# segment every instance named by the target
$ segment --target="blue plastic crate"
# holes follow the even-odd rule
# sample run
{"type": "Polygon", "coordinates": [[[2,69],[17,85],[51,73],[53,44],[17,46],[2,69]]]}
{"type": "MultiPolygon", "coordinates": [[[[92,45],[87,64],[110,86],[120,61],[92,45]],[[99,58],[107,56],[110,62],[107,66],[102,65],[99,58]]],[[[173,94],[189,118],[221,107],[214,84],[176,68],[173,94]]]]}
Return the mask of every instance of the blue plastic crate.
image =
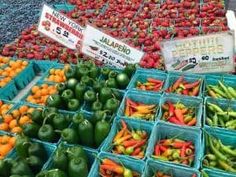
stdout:
{"type": "Polygon", "coordinates": [[[35,73],[33,67],[33,63],[29,62],[29,63],[24,70],[17,75],[14,79],[16,84],[16,86],[18,89],[22,89],[26,87],[33,79],[35,77],[35,73]]]}
{"type": "MultiPolygon", "coordinates": [[[[93,173],[92,172],[93,167],[94,169],[94,164],[96,159],[95,159],[98,153],[99,152],[89,149],[83,147],[84,150],[88,158],[88,162],[89,174],[93,173]]],[[[53,168],[53,164],[52,159],[55,154],[55,153],[57,149],[56,149],[53,154],[52,154],[50,158],[45,165],[44,164],[43,170],[49,170],[53,168]]],[[[69,145],[61,144],[58,146],[57,147],[57,148],[61,146],[64,147],[71,147],[75,145],[69,145]]],[[[80,146],[78,145],[76,145],[76,146],[80,146]]]]}
{"type": "MultiPolygon", "coordinates": [[[[147,82],[147,78],[151,78],[163,81],[164,82],[162,87],[160,91],[156,91],[159,92],[163,92],[166,88],[166,84],[167,74],[164,72],[159,70],[153,71],[152,71],[141,69],[137,70],[136,72],[132,78],[128,86],[128,89],[140,90],[136,88],[137,83],[138,81],[143,83],[147,82]]],[[[149,91],[147,92],[152,92],[157,93],[154,91],[149,91]]]]}
{"type": "Polygon", "coordinates": [[[192,177],[195,173],[196,175],[196,177],[200,177],[200,174],[198,170],[194,169],[187,168],[170,164],[165,163],[161,162],[155,161],[152,159],[148,159],[148,160],[145,167],[145,171],[142,177],[153,177],[155,173],[155,172],[159,171],[171,176],[176,177],[192,177]]]}
{"type": "MultiPolygon", "coordinates": [[[[202,96],[203,82],[205,77],[202,75],[193,74],[189,74],[177,72],[170,72],[167,79],[167,84],[166,88],[168,88],[172,86],[179,77],[184,76],[184,80],[188,82],[188,83],[192,83],[201,79],[199,93],[197,96],[197,97],[201,97],[202,96]]],[[[176,94],[178,93],[174,93],[172,94],[176,94]]]]}
{"type": "MultiPolygon", "coordinates": [[[[98,155],[98,158],[101,159],[107,158],[116,162],[133,171],[135,171],[139,173],[141,175],[143,174],[145,165],[144,161],[131,159],[130,158],[122,157],[122,158],[111,154],[103,152],[98,155]]],[[[101,160],[96,159],[95,163],[91,172],[89,176],[87,177],[100,177],[99,172],[99,167],[101,163],[100,161],[101,160]]]]}
{"type": "MultiPolygon", "coordinates": [[[[101,149],[101,151],[107,152],[111,152],[113,147],[112,143],[115,136],[121,129],[121,120],[120,118],[117,117],[114,121],[113,126],[112,125],[111,131],[109,135],[105,141],[101,149]]],[[[148,133],[148,137],[146,145],[147,146],[150,140],[151,133],[153,128],[153,125],[149,123],[138,122],[134,120],[130,119],[122,119],[123,120],[127,123],[128,128],[130,131],[133,130],[143,130],[147,132],[148,133]]],[[[125,155],[118,155],[124,157],[125,156],[131,158],[138,159],[131,156],[125,155]]],[[[145,157],[141,159],[145,159],[146,152],[147,148],[144,152],[145,152],[144,156],[145,157]]]]}
{"type": "Polygon", "coordinates": [[[222,172],[214,171],[216,170],[207,169],[203,169],[203,170],[208,176],[209,177],[235,177],[235,174],[231,174],[222,172]]]}
{"type": "Polygon", "coordinates": [[[12,81],[11,81],[4,87],[0,89],[0,99],[12,100],[18,93],[18,91],[16,87],[15,82],[13,79],[12,81]]]}
{"type": "MultiPolygon", "coordinates": [[[[212,127],[208,125],[206,120],[207,118],[207,103],[215,104],[215,105],[219,106],[222,110],[227,112],[228,109],[230,109],[235,112],[236,112],[236,101],[229,100],[223,99],[215,99],[210,97],[206,97],[205,100],[204,109],[203,120],[203,124],[204,126],[209,128],[221,130],[221,131],[232,132],[236,133],[236,129],[228,129],[223,127],[217,126],[212,126],[212,127]]],[[[230,120],[234,120],[236,119],[232,119],[230,120]]],[[[219,121],[218,124],[220,124],[219,121]]]]}
{"type": "MultiPolygon", "coordinates": [[[[193,144],[195,148],[195,154],[193,163],[192,167],[196,169],[199,169],[200,165],[200,161],[202,154],[202,134],[200,129],[190,129],[186,127],[180,127],[172,125],[173,126],[162,123],[158,123],[153,129],[151,137],[150,142],[148,145],[147,153],[147,157],[152,158],[152,156],[154,152],[154,148],[157,142],[158,142],[163,139],[175,138],[187,141],[191,141],[193,144]]],[[[172,162],[168,161],[165,161],[166,163],[173,164],[180,166],[191,167],[189,166],[172,162]]],[[[154,159],[158,161],[160,160],[154,159]]]]}
{"type": "MultiPolygon", "coordinates": [[[[164,104],[168,102],[169,101],[174,104],[178,103],[182,103],[183,104],[187,107],[191,108],[195,108],[195,115],[197,119],[197,122],[195,126],[188,126],[189,128],[193,128],[198,127],[196,128],[201,128],[202,124],[202,112],[203,100],[200,98],[196,98],[180,95],[168,94],[164,94],[162,98],[161,99],[160,103],[160,107],[164,104]]],[[[164,113],[162,108],[160,108],[160,115],[159,117],[162,123],[163,121],[164,123],[173,125],[174,124],[164,120],[162,120],[163,113],[164,113]]],[[[181,124],[180,126],[182,126],[181,124]]]]}
{"type": "Polygon", "coordinates": [[[121,117],[128,118],[132,118],[139,121],[144,121],[144,122],[146,121],[142,119],[138,119],[134,117],[126,117],[124,114],[126,102],[126,98],[128,98],[132,100],[133,101],[138,102],[149,105],[152,104],[153,104],[157,105],[156,112],[155,117],[154,115],[154,120],[149,121],[153,123],[156,121],[159,114],[159,109],[160,105],[159,104],[161,97],[161,95],[160,94],[144,92],[140,91],[128,90],[130,91],[127,91],[121,103],[120,107],[118,111],[118,116],[121,117]]]}
{"type": "MultiPolygon", "coordinates": [[[[205,135],[211,136],[215,138],[220,140],[221,141],[223,145],[230,146],[234,147],[236,150],[236,138],[235,133],[230,132],[226,132],[218,129],[213,129],[209,127],[205,127],[204,129],[203,144],[203,155],[206,155],[206,143],[207,143],[205,135]]],[[[230,174],[234,174],[235,177],[236,173],[226,171],[222,169],[216,168],[205,167],[202,162],[202,166],[203,168],[207,169],[212,172],[225,173],[230,174]]],[[[205,160],[202,157],[202,161],[205,160]]]]}
{"type": "MultiPolygon", "coordinates": [[[[209,96],[208,92],[207,91],[207,86],[211,86],[209,85],[215,86],[219,85],[219,81],[222,81],[222,83],[235,89],[236,87],[236,76],[234,75],[220,75],[222,76],[216,75],[207,75],[205,78],[204,90],[204,94],[205,96],[209,96]]],[[[226,95],[227,95],[227,92],[223,91],[226,95]]],[[[235,100],[236,100],[236,98],[232,98],[235,100]]],[[[225,98],[223,99],[227,99],[229,98],[225,98]]]]}

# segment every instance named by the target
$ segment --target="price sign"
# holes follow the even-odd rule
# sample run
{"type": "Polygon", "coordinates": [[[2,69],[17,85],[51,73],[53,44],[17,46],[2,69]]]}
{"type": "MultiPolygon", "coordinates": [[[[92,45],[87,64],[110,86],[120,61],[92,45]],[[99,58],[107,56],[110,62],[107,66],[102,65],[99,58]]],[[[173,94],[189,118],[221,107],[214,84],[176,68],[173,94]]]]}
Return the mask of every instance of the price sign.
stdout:
{"type": "Polygon", "coordinates": [[[230,72],[234,71],[234,62],[233,58],[234,52],[234,38],[232,30],[227,32],[219,33],[182,39],[177,40],[167,41],[161,43],[161,48],[165,61],[166,70],[171,71],[189,72],[198,73],[223,72],[230,72]]]}
{"type": "Polygon", "coordinates": [[[38,30],[45,35],[51,38],[65,46],[71,49],[80,49],[81,45],[81,40],[82,42],[84,28],[79,25],[64,15],[56,11],[50,7],[46,5],[44,5],[42,11],[38,27],[38,30]]]}
{"type": "Polygon", "coordinates": [[[129,63],[139,63],[144,53],[134,48],[133,48],[126,44],[108,35],[89,25],[88,24],[84,33],[84,37],[82,47],[82,53],[83,53],[104,63],[107,65],[119,68],[123,68],[129,63]]]}

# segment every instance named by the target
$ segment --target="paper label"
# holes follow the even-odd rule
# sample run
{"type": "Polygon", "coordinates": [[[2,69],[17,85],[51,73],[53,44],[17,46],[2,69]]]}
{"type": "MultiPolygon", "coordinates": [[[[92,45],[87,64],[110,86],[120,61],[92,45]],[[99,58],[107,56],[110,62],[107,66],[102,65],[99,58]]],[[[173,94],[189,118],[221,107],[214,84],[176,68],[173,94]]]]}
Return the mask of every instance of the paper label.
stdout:
{"type": "Polygon", "coordinates": [[[86,29],[84,32],[84,37],[82,45],[82,53],[83,53],[102,62],[107,65],[119,68],[123,68],[129,63],[133,64],[135,63],[139,63],[139,62],[144,54],[144,53],[134,48],[133,48],[126,44],[102,32],[92,26],[88,25],[87,25],[86,29]]]}
{"type": "Polygon", "coordinates": [[[58,42],[67,47],[71,49],[80,49],[83,36],[83,34],[84,28],[79,25],[75,22],[64,15],[60,13],[48,6],[44,4],[41,15],[38,27],[38,31],[58,42]]]}
{"type": "Polygon", "coordinates": [[[224,72],[230,72],[234,71],[234,62],[233,58],[234,52],[234,39],[232,30],[227,32],[219,33],[182,39],[176,40],[166,41],[161,43],[161,48],[165,61],[166,70],[171,71],[189,72],[196,73],[224,72]]]}

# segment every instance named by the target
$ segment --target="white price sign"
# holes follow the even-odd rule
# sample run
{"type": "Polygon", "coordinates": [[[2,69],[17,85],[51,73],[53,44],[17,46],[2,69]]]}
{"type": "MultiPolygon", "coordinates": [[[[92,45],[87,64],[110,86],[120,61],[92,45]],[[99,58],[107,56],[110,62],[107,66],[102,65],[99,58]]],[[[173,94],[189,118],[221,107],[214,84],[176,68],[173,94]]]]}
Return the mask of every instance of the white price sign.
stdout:
{"type": "Polygon", "coordinates": [[[129,63],[133,64],[135,63],[139,63],[139,62],[144,54],[144,53],[134,48],[133,48],[126,44],[102,32],[92,26],[88,25],[87,25],[86,29],[84,32],[84,37],[82,47],[82,53],[83,53],[98,60],[103,62],[104,64],[119,68],[123,68],[129,63]]]}
{"type": "Polygon", "coordinates": [[[48,6],[44,4],[42,11],[38,27],[38,30],[45,35],[51,38],[65,46],[71,49],[80,49],[82,41],[84,28],[79,25],[72,20],[48,6]]]}
{"type": "Polygon", "coordinates": [[[232,31],[228,31],[226,32],[211,34],[207,35],[175,40],[170,41],[166,41],[161,44],[161,48],[165,61],[166,70],[171,71],[189,72],[198,73],[224,72],[230,72],[234,71],[234,62],[233,58],[234,52],[234,37],[232,31]]]}

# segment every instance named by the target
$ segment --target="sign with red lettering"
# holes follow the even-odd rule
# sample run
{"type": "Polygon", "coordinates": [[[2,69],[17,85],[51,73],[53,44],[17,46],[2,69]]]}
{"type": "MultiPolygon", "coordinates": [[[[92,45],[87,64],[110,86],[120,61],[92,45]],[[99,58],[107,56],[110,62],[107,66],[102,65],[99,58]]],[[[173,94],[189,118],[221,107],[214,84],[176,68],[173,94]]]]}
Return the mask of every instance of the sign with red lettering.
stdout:
{"type": "Polygon", "coordinates": [[[79,25],[75,22],[64,15],[60,13],[46,5],[44,5],[42,11],[38,27],[38,30],[45,35],[51,38],[65,46],[71,49],[80,49],[82,41],[84,28],[79,25]]]}

